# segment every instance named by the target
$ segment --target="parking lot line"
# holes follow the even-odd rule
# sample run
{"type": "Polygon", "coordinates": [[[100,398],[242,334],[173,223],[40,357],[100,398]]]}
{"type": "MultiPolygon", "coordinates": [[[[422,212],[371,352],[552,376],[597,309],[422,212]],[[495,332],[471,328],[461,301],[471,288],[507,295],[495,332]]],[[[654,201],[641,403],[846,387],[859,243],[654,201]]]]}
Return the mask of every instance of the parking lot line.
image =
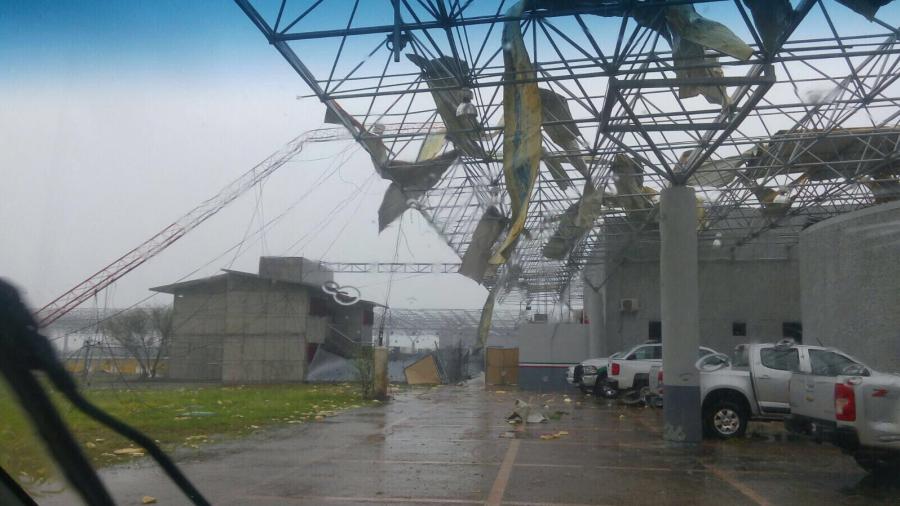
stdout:
{"type": "Polygon", "coordinates": [[[708,469],[714,476],[727,483],[753,502],[760,506],[771,506],[771,503],[752,489],[740,481],[733,477],[727,472],[713,465],[709,464],[703,463],[704,467],[708,469]]]}
{"type": "Polygon", "coordinates": [[[511,440],[503,461],[498,471],[498,473],[485,504],[488,506],[498,506],[501,504],[515,461],[521,441],[517,439],[511,440]]]}

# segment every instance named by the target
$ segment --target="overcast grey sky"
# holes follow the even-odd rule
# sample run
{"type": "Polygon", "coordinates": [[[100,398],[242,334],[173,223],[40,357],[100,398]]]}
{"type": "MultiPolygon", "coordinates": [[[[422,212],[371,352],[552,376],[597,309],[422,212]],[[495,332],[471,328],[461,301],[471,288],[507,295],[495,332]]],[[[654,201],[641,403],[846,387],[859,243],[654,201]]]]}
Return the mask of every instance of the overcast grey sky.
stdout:
{"type": "MultiPolygon", "coordinates": [[[[321,127],[325,109],[316,99],[295,99],[309,90],[231,1],[215,7],[211,26],[208,12],[178,3],[154,3],[154,13],[126,11],[105,2],[58,6],[39,2],[12,3],[0,8],[1,30],[13,36],[0,43],[0,64],[11,72],[0,74],[0,177],[0,227],[4,237],[0,255],[0,275],[23,287],[31,304],[39,307],[163,228],[305,130],[321,127]],[[120,33],[121,23],[133,27],[125,37],[120,33]]],[[[335,172],[263,236],[248,240],[240,255],[227,254],[193,276],[211,275],[224,266],[254,272],[259,255],[293,254],[332,261],[392,261],[399,224],[378,235],[377,210],[387,183],[374,175],[369,157],[350,141],[313,145],[269,179],[260,193],[250,192],[148,263],[124,277],[99,299],[99,304],[122,307],[148,295],[148,287],[169,283],[208,262],[297,201],[321,175],[335,172]]],[[[487,291],[460,275],[396,275],[390,303],[398,307],[480,307],[487,291]]],[[[438,262],[459,260],[416,212],[404,215],[399,261],[438,262]]],[[[361,287],[366,298],[384,303],[387,275],[340,275],[338,281],[361,287]]],[[[158,296],[153,302],[169,302],[168,296],[158,296]]]]}
{"type": "MultiPolygon", "coordinates": [[[[152,235],[302,132],[322,125],[324,107],[315,99],[296,100],[310,91],[232,1],[207,2],[157,1],[153,2],[10,0],[0,4],[0,95],[0,230],[4,235],[0,254],[0,275],[11,279],[25,290],[31,305],[41,306],[152,235]]],[[[387,183],[374,175],[370,159],[350,141],[313,145],[268,180],[261,192],[249,193],[157,257],[119,281],[99,299],[99,304],[122,307],[147,296],[149,287],[169,283],[208,263],[194,277],[212,274],[224,267],[255,272],[258,256],[289,254],[333,261],[392,261],[397,238],[397,222],[379,236],[376,213],[387,183]],[[250,238],[238,257],[232,254],[215,259],[263,223],[293,205],[322,175],[334,173],[263,236],[250,238]]],[[[389,304],[398,307],[481,307],[487,291],[460,275],[397,275],[389,304]]],[[[407,212],[402,220],[406,239],[400,242],[399,261],[438,262],[459,260],[416,212],[407,212]]],[[[384,303],[387,275],[341,275],[338,281],[361,287],[366,298],[384,303]]],[[[734,26],[744,40],[733,4],[702,4],[699,11],[734,26]]],[[[324,52],[334,50],[333,42],[314,42],[302,56],[311,66],[329,65],[324,52]]],[[[841,21],[842,30],[876,30],[861,16],[851,15],[841,21]]],[[[809,37],[825,28],[813,15],[798,32],[809,37]]],[[[795,93],[786,84],[771,93],[795,93]]],[[[376,2],[363,2],[363,11],[377,8],[376,2]]]]}

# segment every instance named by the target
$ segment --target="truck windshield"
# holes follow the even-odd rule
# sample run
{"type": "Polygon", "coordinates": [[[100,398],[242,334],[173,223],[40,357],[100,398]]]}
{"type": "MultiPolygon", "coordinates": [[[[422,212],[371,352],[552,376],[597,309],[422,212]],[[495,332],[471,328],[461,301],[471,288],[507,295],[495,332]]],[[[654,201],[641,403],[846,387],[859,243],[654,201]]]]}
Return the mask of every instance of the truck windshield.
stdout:
{"type": "Polygon", "coordinates": [[[821,376],[839,376],[847,366],[857,363],[841,354],[825,350],[820,350],[810,349],[810,362],[813,374],[821,376]]]}

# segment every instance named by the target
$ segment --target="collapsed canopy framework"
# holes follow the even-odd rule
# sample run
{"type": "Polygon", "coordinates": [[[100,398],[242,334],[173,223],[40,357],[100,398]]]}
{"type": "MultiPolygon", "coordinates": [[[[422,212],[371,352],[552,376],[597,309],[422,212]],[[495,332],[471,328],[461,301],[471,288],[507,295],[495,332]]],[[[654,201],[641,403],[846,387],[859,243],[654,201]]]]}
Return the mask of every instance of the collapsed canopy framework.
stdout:
{"type": "Polygon", "coordinates": [[[805,225],[832,215],[900,197],[898,62],[900,11],[886,0],[736,0],[732,1],[530,0],[519,1],[447,0],[344,1],[334,0],[235,0],[328,109],[327,121],[344,124],[370,154],[376,171],[391,182],[378,216],[383,229],[405,211],[422,213],[463,260],[460,271],[502,294],[516,293],[533,302],[550,302],[581,293],[572,287],[585,264],[636,241],[657,241],[658,195],[662,188],[686,184],[696,188],[699,240],[729,249],[742,248],[764,233],[791,244],[805,225]]]}

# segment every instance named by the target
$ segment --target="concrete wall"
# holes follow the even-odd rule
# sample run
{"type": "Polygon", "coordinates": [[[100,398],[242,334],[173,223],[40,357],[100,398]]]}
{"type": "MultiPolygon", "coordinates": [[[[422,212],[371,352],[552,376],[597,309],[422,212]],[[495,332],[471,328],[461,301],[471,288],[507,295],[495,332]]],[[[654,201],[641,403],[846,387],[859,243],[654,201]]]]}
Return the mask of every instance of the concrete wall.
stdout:
{"type": "Polygon", "coordinates": [[[236,276],[230,276],[217,281],[186,290],[176,295],[174,305],[174,319],[175,331],[170,348],[169,378],[184,380],[207,380],[231,382],[285,382],[302,381],[306,366],[305,333],[308,308],[307,287],[236,276]]]}
{"type": "Polygon", "coordinates": [[[568,366],[583,360],[588,356],[589,346],[589,325],[577,323],[525,323],[520,326],[518,335],[519,361],[519,375],[518,384],[520,389],[538,391],[555,391],[566,390],[568,386],[565,377],[568,366]]]}
{"type": "Polygon", "coordinates": [[[893,372],[900,372],[900,202],[880,205],[832,218],[809,227],[800,235],[800,253],[802,288],[802,305],[804,332],[812,343],[816,338],[826,345],[845,350],[877,369],[893,372]]]}
{"type": "Polygon", "coordinates": [[[321,267],[319,263],[302,257],[260,257],[258,274],[264,278],[300,283],[298,282],[320,285],[328,281],[333,281],[333,273],[321,267]]]}
{"type": "MultiPolygon", "coordinates": [[[[702,261],[699,266],[700,316],[700,343],[727,354],[738,344],[746,342],[779,340],[782,336],[782,322],[801,322],[799,268],[796,259],[780,260],[720,260],[702,261]],[[746,323],[746,337],[732,336],[732,322],[746,323]]],[[[649,322],[661,320],[660,309],[659,266],[656,261],[625,262],[612,274],[605,288],[605,308],[601,330],[607,353],[622,350],[643,342],[649,338],[649,322]],[[620,301],[625,298],[637,299],[639,308],[636,312],[620,312],[620,301]]]]}
{"type": "Polygon", "coordinates": [[[222,341],[214,337],[224,334],[227,310],[227,281],[223,280],[209,285],[206,290],[191,290],[179,294],[174,298],[173,321],[175,332],[169,344],[169,365],[167,376],[174,379],[193,381],[220,381],[222,372],[222,341]]]}

